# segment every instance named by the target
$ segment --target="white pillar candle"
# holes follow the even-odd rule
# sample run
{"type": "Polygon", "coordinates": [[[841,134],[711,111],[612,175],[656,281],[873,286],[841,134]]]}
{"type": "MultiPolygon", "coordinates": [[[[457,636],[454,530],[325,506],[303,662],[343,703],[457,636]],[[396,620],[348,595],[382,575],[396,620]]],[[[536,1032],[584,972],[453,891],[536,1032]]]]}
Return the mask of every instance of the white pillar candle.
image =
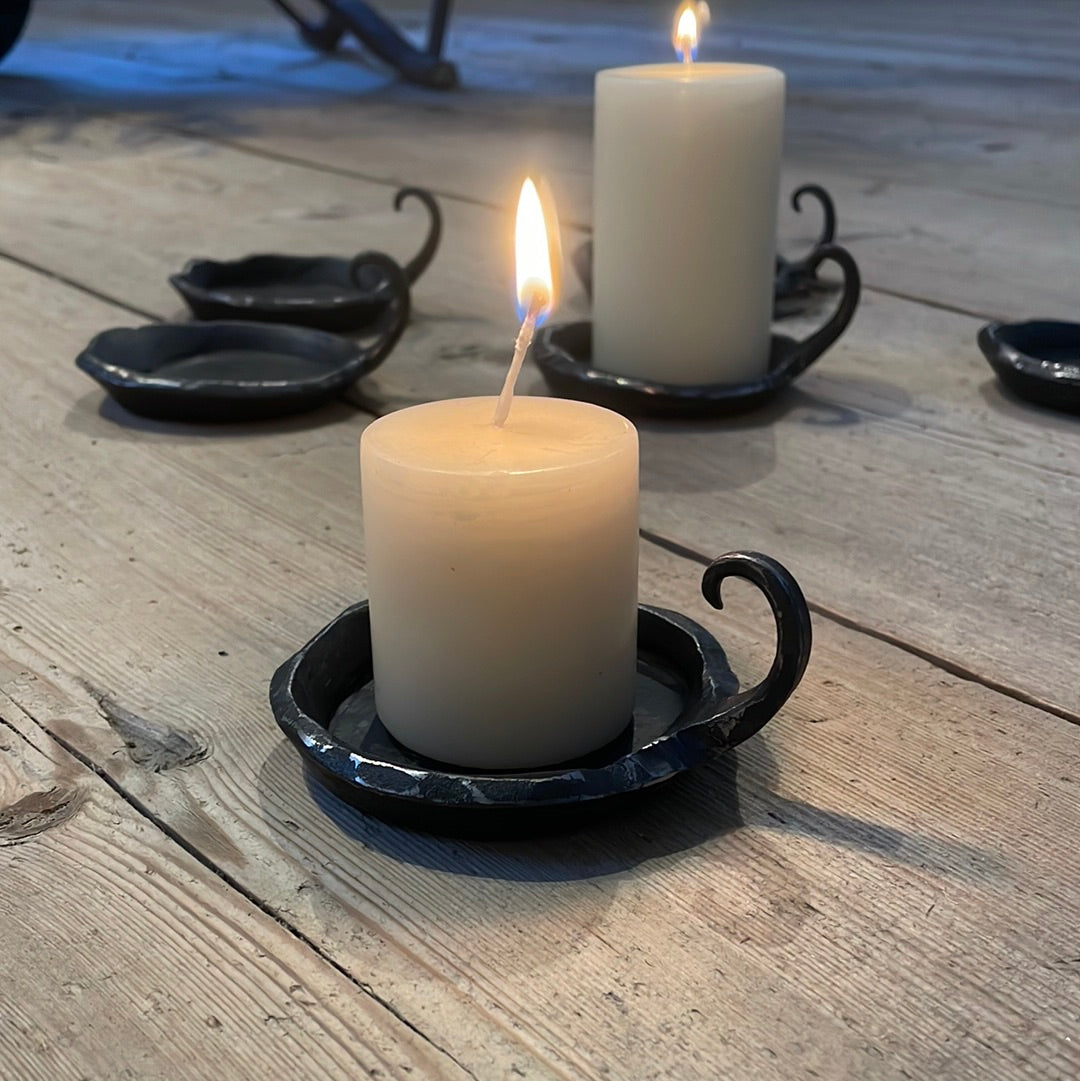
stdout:
{"type": "Polygon", "coordinates": [[[596,77],[594,190],[593,363],[603,371],[674,384],[738,383],[764,375],[768,366],[785,77],[779,70],[755,65],[675,63],[602,70],[596,77]]]}
{"type": "Polygon", "coordinates": [[[367,428],[361,439],[362,492],[377,712],[392,736],[416,751],[449,764],[494,769],[539,767],[575,758],[612,740],[631,720],[636,666],[637,580],[637,430],[613,412],[578,401],[517,397],[503,426],[492,423],[496,398],[455,399],[416,406],[381,418],[367,428]]]}

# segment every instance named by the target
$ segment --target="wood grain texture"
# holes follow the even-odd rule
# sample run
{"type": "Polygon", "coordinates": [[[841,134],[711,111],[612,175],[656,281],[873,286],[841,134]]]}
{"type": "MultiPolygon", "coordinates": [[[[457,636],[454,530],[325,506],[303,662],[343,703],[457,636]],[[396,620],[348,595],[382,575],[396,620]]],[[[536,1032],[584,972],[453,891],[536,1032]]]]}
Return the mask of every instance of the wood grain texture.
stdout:
{"type": "MultiPolygon", "coordinates": [[[[417,318],[394,358],[352,396],[377,412],[436,396],[496,390],[515,328],[505,294],[507,221],[489,208],[522,160],[550,161],[572,216],[587,212],[587,73],[603,55],[602,15],[579,46],[559,37],[580,6],[549,6],[540,24],[475,2],[450,39],[482,81],[457,99],[385,92],[387,77],[346,59],[314,60],[261,2],[244,0],[241,19],[196,0],[149,22],[144,5],[88,0],[46,17],[4,68],[9,105],[0,110],[0,248],[69,279],[73,287],[0,261],[2,342],[0,588],[6,654],[0,688],[27,710],[2,714],[31,742],[12,782],[0,748],[0,856],[23,890],[0,891],[0,959],[18,1025],[0,1029],[0,1077],[13,1047],[43,1077],[253,1076],[313,1054],[312,1073],[549,1078],[1071,1079],[1077,1075],[1076,892],[1067,840],[1080,827],[1077,728],[833,622],[817,619],[815,655],[800,691],[764,734],[598,829],[538,841],[481,845],[421,837],[353,814],[306,780],[268,715],[265,685],[274,666],[364,588],[355,445],[368,416],[345,403],[286,422],[212,429],[143,422],[110,405],[70,362],[92,332],[139,318],[86,295],[114,294],[152,315],[180,312],[163,278],[194,254],[383,248],[403,257],[418,243],[423,216],[392,213],[388,181],[433,182],[449,194],[446,246],[416,290],[417,318]],[[83,988],[70,996],[39,978],[43,954],[27,942],[68,928],[45,962],[83,988]],[[200,1040],[206,980],[236,1020],[200,1040]],[[46,730],[95,765],[125,799],[59,752],[46,730]],[[77,921],[112,927],[120,968],[77,921]],[[246,144],[241,151],[164,132],[172,126],[246,144]],[[492,27],[532,34],[518,48],[483,41],[492,27]],[[71,11],[107,17],[89,36],[71,11]],[[80,903],[49,909],[59,883],[80,903]],[[538,81],[551,97],[522,109],[538,81]]],[[[774,410],[731,425],[647,426],[642,431],[645,526],[712,554],[744,543],[784,557],[819,605],[1075,713],[1067,657],[1075,653],[1076,426],[1003,399],[973,348],[976,319],[871,295],[845,341],[774,410]]],[[[978,311],[1063,310],[1075,205],[1074,27],[1053,4],[936,5],[799,5],[759,0],[732,13],[725,31],[743,59],[779,59],[792,77],[790,178],[836,185],[842,224],[875,285],[978,311]]],[[[697,597],[698,566],[645,546],[642,599],[682,609],[719,634],[744,681],[764,674],[772,635],[761,601],[734,582],[717,614],[697,597]]],[[[620,6],[624,50],[651,40],[650,11],[620,6]]],[[[814,230],[788,219],[791,242],[814,230]]]]}
{"type": "MultiPolygon", "coordinates": [[[[365,418],[355,414],[234,430],[139,424],[122,414],[98,413],[98,398],[60,357],[109,310],[69,289],[2,267],[3,294],[45,314],[9,339],[10,389],[0,406],[13,455],[2,476],[8,509],[0,566],[19,670],[2,685],[45,726],[97,764],[113,781],[477,1077],[526,1076],[832,1078],[1071,1078],[1080,1064],[1070,1037],[1077,1003],[1073,965],[1077,903],[1061,838],[1079,827],[1077,729],[861,636],[819,620],[814,662],[802,689],[764,736],[598,829],[540,841],[484,845],[427,838],[362,818],[304,782],[297,759],[273,727],[264,695],[272,667],[364,588],[354,443],[365,418]],[[133,760],[86,685],[106,691],[129,713],[211,739],[213,753],[190,768],[153,773],[133,760]]],[[[682,609],[720,634],[744,680],[764,673],[772,640],[762,604],[734,585],[722,616],[697,599],[699,568],[648,547],[643,550],[643,599],[682,609]]]]}
{"type": "MultiPolygon", "coordinates": [[[[76,1079],[260,1078],[279,1071],[291,1076],[435,1077],[464,1080],[468,1074],[278,923],[215,876],[61,748],[6,696],[0,693],[0,1051],[0,1076],[13,1081],[76,1079]]],[[[32,677],[0,655],[0,679],[11,685],[32,677]]]]}
{"type": "MultiPolygon", "coordinates": [[[[843,237],[861,261],[869,285],[988,315],[1069,317],[1075,306],[1075,234],[1080,225],[1080,137],[1075,108],[1078,83],[1073,60],[1080,37],[1059,3],[1024,4],[1022,20],[1002,1],[958,12],[938,5],[861,4],[856,14],[842,4],[736,4],[715,19],[704,47],[712,57],[778,64],[789,84],[785,191],[808,179],[828,184],[839,199],[843,237]]],[[[270,156],[284,156],[388,183],[423,183],[466,200],[508,203],[525,166],[549,173],[568,221],[590,221],[592,77],[598,67],[665,59],[670,47],[654,6],[517,3],[458,6],[452,26],[451,51],[466,80],[466,92],[442,97],[387,91],[388,77],[349,54],[317,60],[269,6],[250,2],[226,13],[200,2],[182,12],[148,13],[130,4],[98,3],[34,21],[27,43],[7,63],[16,76],[4,125],[47,156],[103,111],[124,116],[129,147],[168,127],[196,131],[270,156]],[[43,93],[59,68],[68,74],[63,93],[43,93]]],[[[422,9],[393,4],[410,31],[423,28],[422,9]]],[[[788,220],[783,237],[806,231],[788,220]]]]}
{"type": "MultiPolygon", "coordinates": [[[[811,598],[861,625],[891,635],[1064,710],[1080,712],[1080,697],[1059,650],[1080,646],[1080,617],[1073,602],[1077,575],[1069,541],[1078,521],[1077,427],[1073,421],[1006,398],[974,345],[979,320],[884,296],[867,295],[852,327],[834,350],[777,405],[732,423],[642,424],[643,525],[709,553],[718,546],[757,545],[802,562],[811,598]],[[1019,653],[1013,646],[1020,626],[1042,643],[1019,653]]],[[[10,164],[0,202],[12,210],[7,249],[153,313],[179,313],[166,277],[191,255],[227,256],[268,249],[314,252],[374,246],[405,258],[419,246],[426,225],[422,214],[392,211],[391,189],[187,140],[162,139],[132,154],[118,129],[102,123],[57,162],[24,157],[10,164]]],[[[485,208],[448,203],[443,248],[415,290],[416,319],[390,361],[357,389],[363,402],[377,413],[432,398],[497,391],[515,327],[506,294],[508,218],[485,208]]],[[[562,309],[568,319],[586,311],[581,293],[572,290],[562,309]]],[[[527,369],[521,389],[543,391],[535,371],[527,369]]]]}

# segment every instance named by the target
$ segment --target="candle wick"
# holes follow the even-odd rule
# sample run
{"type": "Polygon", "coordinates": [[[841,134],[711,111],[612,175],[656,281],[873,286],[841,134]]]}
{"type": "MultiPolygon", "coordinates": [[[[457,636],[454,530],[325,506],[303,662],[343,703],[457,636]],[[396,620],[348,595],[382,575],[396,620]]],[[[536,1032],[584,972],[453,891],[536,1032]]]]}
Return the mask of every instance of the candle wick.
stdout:
{"type": "Polygon", "coordinates": [[[496,427],[502,427],[506,422],[512,403],[515,387],[527,352],[532,341],[538,319],[545,299],[539,289],[530,292],[528,307],[517,337],[512,361],[498,399],[493,422],[496,427]]]}

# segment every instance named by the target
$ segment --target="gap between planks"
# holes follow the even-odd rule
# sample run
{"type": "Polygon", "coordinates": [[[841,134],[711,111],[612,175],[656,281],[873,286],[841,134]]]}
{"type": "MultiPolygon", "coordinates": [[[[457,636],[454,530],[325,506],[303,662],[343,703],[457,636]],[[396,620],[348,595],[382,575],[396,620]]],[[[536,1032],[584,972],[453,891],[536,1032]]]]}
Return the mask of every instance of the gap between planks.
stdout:
{"type": "MultiPolygon", "coordinates": [[[[396,189],[405,182],[399,180],[250,145],[245,142],[205,133],[178,125],[154,125],[158,130],[192,141],[210,143],[253,157],[331,175],[365,181],[376,185],[396,189]]],[[[999,313],[972,309],[922,296],[870,284],[864,279],[860,286],[865,291],[888,296],[955,314],[988,321],[998,321],[999,313]]],[[[431,186],[428,190],[445,200],[502,213],[507,209],[498,203],[431,186]]],[[[560,222],[562,226],[590,235],[592,231],[591,223],[564,217],[560,222]]]]}
{"type": "MultiPolygon", "coordinates": [[[[982,674],[934,653],[889,632],[876,629],[831,608],[807,599],[807,605],[813,613],[854,632],[875,639],[920,659],[956,677],[982,686],[1022,704],[1031,706],[1080,727],[1080,714],[1044,700],[1027,692],[982,674]]],[[[672,554],[705,566],[710,565],[715,559],[678,540],[651,530],[639,529],[639,534],[642,539],[672,554]]]]}
{"type": "Polygon", "coordinates": [[[19,267],[71,288],[83,294],[155,323],[164,321],[162,316],[142,309],[112,295],[97,289],[69,276],[15,254],[0,247],[0,258],[19,267]]]}
{"type": "MultiPolygon", "coordinates": [[[[15,254],[0,247],[0,261],[4,261],[70,288],[82,294],[153,323],[165,322],[165,316],[139,308],[122,299],[87,285],[66,275],[15,254]]],[[[368,409],[354,397],[349,387],[338,396],[339,401],[359,412],[370,413],[368,409]]]]}
{"type": "MultiPolygon", "coordinates": [[[[24,703],[18,707],[41,731],[81,765],[101,780],[129,807],[229,888],[268,917],[363,994],[369,997],[419,1038],[445,1056],[470,1077],[477,1076],[447,1048],[442,1046],[370,986],[359,979],[315,942],[310,936],[286,919],[276,910],[193,844],[180,832],[174,829],[141,800],[68,740],[37,718],[24,703]]],[[[14,725],[0,717],[0,723],[10,729],[34,750],[42,751],[14,725]]]]}
{"type": "MultiPolygon", "coordinates": [[[[1019,688],[976,672],[890,632],[879,630],[841,612],[808,599],[807,603],[812,612],[852,631],[891,645],[952,675],[980,685],[1011,699],[1080,726],[1080,714],[1049,702],[1019,688]]],[[[328,173],[362,180],[386,187],[398,187],[398,182],[331,165],[326,165],[221,139],[194,134],[182,128],[165,127],[168,132],[196,141],[212,142],[249,155],[328,173]]],[[[0,248],[1,259],[151,322],[162,322],[165,317],[145,310],[49,268],[0,248]]],[[[702,565],[711,564],[712,558],[677,539],[642,528],[638,533],[643,540],[673,554],[702,565]]],[[[974,318],[994,318],[986,314],[884,288],[869,287],[864,284],[863,288],[910,302],[974,318]]],[[[358,412],[377,417],[385,414],[366,406],[347,390],[338,396],[340,401],[358,412]]],[[[442,198],[486,209],[499,210],[498,206],[483,200],[437,191],[442,198]]],[[[52,732],[52,736],[84,764],[89,762],[52,732]]],[[[296,929],[289,928],[324,957],[317,946],[296,929]]],[[[172,831],[147,811],[157,825],[172,837],[172,831]]],[[[207,868],[227,878],[224,872],[207,862],[207,868]]],[[[269,909],[265,909],[270,916],[289,926],[269,909]]],[[[588,232],[588,226],[568,224],[588,232]]],[[[234,883],[237,889],[249,896],[239,884],[234,883]]],[[[250,896],[253,903],[260,904],[257,898],[250,896]]],[[[174,839],[184,844],[178,834],[174,839]]]]}

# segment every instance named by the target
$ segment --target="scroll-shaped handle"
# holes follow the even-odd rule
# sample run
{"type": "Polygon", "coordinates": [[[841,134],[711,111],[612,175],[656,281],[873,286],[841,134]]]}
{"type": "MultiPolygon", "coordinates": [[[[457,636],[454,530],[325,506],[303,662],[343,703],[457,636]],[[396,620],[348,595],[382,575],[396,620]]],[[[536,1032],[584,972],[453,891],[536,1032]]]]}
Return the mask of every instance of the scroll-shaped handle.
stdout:
{"type": "Polygon", "coordinates": [[[366,252],[354,257],[353,266],[362,265],[372,279],[377,275],[379,283],[375,291],[377,296],[386,300],[372,329],[376,336],[375,341],[365,347],[361,374],[367,374],[373,371],[385,360],[399,340],[407,325],[411,310],[410,282],[405,271],[392,257],[380,252],[366,252]]]}
{"type": "Polygon", "coordinates": [[[835,205],[829,193],[825,188],[817,184],[809,183],[800,186],[791,195],[791,206],[797,212],[801,212],[801,200],[804,195],[811,195],[821,204],[823,215],[823,223],[822,232],[814,247],[821,247],[832,243],[836,233],[836,214],[835,205]]]}
{"type": "Polygon", "coordinates": [[[404,269],[410,283],[414,283],[426,269],[432,260],[439,246],[442,230],[442,221],[440,208],[433,195],[424,189],[413,187],[405,187],[397,191],[394,200],[394,209],[400,211],[403,202],[408,198],[415,198],[426,207],[430,219],[429,232],[422,246],[415,256],[406,264],[404,269]]]}
{"type": "Polygon", "coordinates": [[[728,577],[741,577],[753,583],[764,593],[773,611],[777,634],[777,648],[770,671],[761,683],[726,700],[723,711],[707,725],[711,738],[723,746],[738,743],[757,732],[781,707],[800,682],[810,656],[812,641],[812,631],[809,611],[800,587],[784,566],[770,557],[755,551],[729,553],[715,560],[704,572],[701,589],[705,598],[714,608],[722,609],[721,584],[728,577]]]}
{"type": "MultiPolygon", "coordinates": [[[[414,283],[426,269],[432,260],[440,244],[442,229],[441,211],[433,195],[423,189],[408,187],[399,190],[394,197],[394,210],[399,210],[406,199],[411,197],[421,201],[428,210],[430,221],[428,234],[419,251],[403,268],[408,283],[414,283]]],[[[379,291],[386,280],[373,260],[373,252],[363,252],[352,259],[349,269],[350,278],[359,290],[377,300],[379,291]]]]}
{"type": "Polygon", "coordinates": [[[769,372],[768,382],[773,385],[786,384],[807,368],[837,340],[848,326],[858,305],[861,292],[861,277],[855,260],[847,250],[837,245],[830,244],[816,248],[801,265],[812,273],[825,261],[831,261],[842,267],[844,282],[840,300],[830,319],[820,328],[804,340],[792,343],[783,361],[769,372]]]}

